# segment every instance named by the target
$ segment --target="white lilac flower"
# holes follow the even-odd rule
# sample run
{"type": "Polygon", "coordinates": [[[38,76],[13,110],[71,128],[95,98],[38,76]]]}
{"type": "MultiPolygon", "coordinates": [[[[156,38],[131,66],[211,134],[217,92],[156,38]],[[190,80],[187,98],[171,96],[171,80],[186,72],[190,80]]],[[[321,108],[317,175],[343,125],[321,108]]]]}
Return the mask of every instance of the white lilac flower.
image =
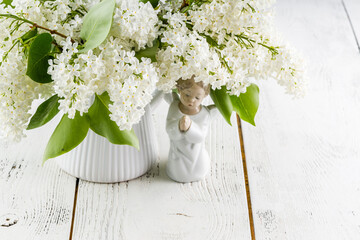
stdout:
{"type": "MultiPolygon", "coordinates": [[[[1,135],[9,138],[20,139],[30,116],[28,112],[33,100],[41,96],[45,98],[55,94],[59,95],[60,110],[71,118],[75,116],[77,110],[81,115],[87,112],[93,101],[95,95],[108,91],[113,103],[110,107],[112,113],[111,118],[116,121],[121,129],[130,129],[132,125],[139,121],[144,112],[144,108],[150,101],[158,79],[155,69],[148,60],[139,61],[131,50],[133,48],[143,48],[147,45],[151,46],[153,41],[158,35],[158,20],[157,13],[149,3],[145,4],[136,0],[129,1],[117,0],[112,30],[109,39],[97,48],[86,53],[78,54],[77,43],[73,43],[71,39],[79,40],[84,16],[92,6],[100,2],[100,0],[66,0],[42,1],[12,0],[12,7],[6,7],[1,3],[0,8],[0,13],[20,16],[43,27],[57,31],[68,37],[65,41],[60,35],[52,34],[56,43],[61,49],[61,53],[57,54],[54,59],[50,60],[48,72],[54,81],[53,83],[40,85],[26,76],[26,63],[23,48],[18,44],[9,52],[13,45],[25,32],[29,31],[31,26],[27,23],[20,25],[18,31],[11,32],[10,25],[13,19],[2,18],[0,28],[0,58],[3,59],[8,54],[7,60],[3,62],[0,68],[0,90],[2,102],[0,113],[1,135]],[[127,101],[126,107],[121,103],[125,100],[127,101]],[[117,38],[111,38],[112,33],[117,38]]],[[[47,31],[38,29],[39,33],[47,31]]]]}
{"type": "Polygon", "coordinates": [[[285,86],[286,92],[298,96],[303,95],[304,85],[304,68],[301,59],[288,47],[284,47],[281,39],[277,38],[277,34],[274,30],[272,8],[274,0],[246,0],[242,1],[224,0],[215,0],[199,5],[193,4],[187,14],[183,14],[172,9],[164,14],[163,18],[167,19],[168,25],[163,27],[161,42],[167,43],[166,48],[158,52],[158,64],[160,79],[158,87],[168,91],[175,86],[176,76],[183,77],[194,74],[197,80],[211,84],[214,89],[225,85],[231,95],[238,95],[246,90],[246,87],[260,79],[275,78],[280,85],[285,86]],[[197,48],[201,50],[198,55],[193,55],[197,48]],[[209,40],[208,45],[201,38],[209,40]],[[191,28],[185,23],[191,23],[191,28]],[[189,45],[194,49],[189,51],[189,45]],[[190,67],[197,66],[196,70],[190,67]],[[210,67],[205,63],[211,63],[210,67]]]}
{"type": "Polygon", "coordinates": [[[304,81],[305,77],[305,65],[302,58],[299,53],[296,52],[292,47],[286,46],[281,49],[275,60],[270,60],[271,66],[274,72],[272,77],[277,80],[278,84],[285,87],[286,93],[294,95],[296,97],[303,97],[305,93],[307,81],[304,81]]]}
{"type": "Polygon", "coordinates": [[[106,44],[107,46],[106,51],[104,51],[104,61],[106,61],[107,71],[103,79],[100,79],[101,82],[106,82],[105,90],[109,93],[110,99],[113,103],[108,107],[111,113],[110,118],[115,121],[121,130],[130,130],[133,124],[138,123],[144,113],[144,108],[152,100],[152,94],[155,90],[158,79],[155,69],[150,60],[143,58],[141,62],[133,55],[135,55],[133,51],[127,51],[123,49],[120,44],[120,40],[110,38],[106,44]]]}
{"type": "Polygon", "coordinates": [[[91,106],[93,97],[95,93],[100,95],[106,91],[109,93],[110,98],[113,103],[109,107],[111,119],[116,122],[121,130],[127,129],[131,129],[132,125],[138,123],[141,117],[144,113],[144,108],[152,100],[152,93],[155,89],[156,83],[158,79],[155,69],[149,60],[144,59],[141,63],[134,55],[133,51],[124,50],[121,44],[121,40],[114,38],[110,38],[99,47],[99,54],[94,54],[92,50],[82,54],[78,54],[77,58],[73,58],[74,50],[74,46],[68,38],[66,42],[62,42],[63,53],[58,55],[55,60],[50,60],[50,66],[48,72],[54,81],[54,89],[57,95],[62,98],[60,101],[60,108],[63,112],[68,114],[69,118],[73,118],[77,110],[81,114],[86,113],[91,106]]]}
{"type": "MultiPolygon", "coordinates": [[[[42,1],[34,0],[30,1],[26,0],[13,0],[11,4],[14,7],[8,7],[2,12],[15,15],[20,16],[39,25],[59,32],[67,36],[74,38],[79,38],[80,29],[83,16],[91,6],[100,0],[79,0],[75,1],[67,0],[42,1]]],[[[24,23],[18,31],[20,33],[24,33],[30,27],[24,23]]],[[[55,35],[53,36],[57,41],[61,41],[61,37],[55,35]]]]}
{"type": "Polygon", "coordinates": [[[161,90],[170,91],[176,86],[176,81],[181,78],[186,79],[190,78],[195,74],[195,81],[201,81],[212,86],[213,89],[217,89],[223,86],[227,86],[231,94],[239,95],[241,92],[245,92],[247,87],[250,83],[245,77],[245,72],[238,60],[230,55],[231,53],[217,49],[211,47],[207,41],[206,38],[196,32],[191,31],[187,28],[184,15],[179,13],[169,14],[162,16],[168,20],[169,26],[162,32],[161,42],[167,46],[159,51],[157,55],[157,64],[159,75],[159,81],[158,86],[161,90]]]}
{"type": "MultiPolygon", "coordinates": [[[[54,81],[50,84],[38,84],[26,76],[26,59],[23,45],[16,43],[22,35],[30,30],[30,24],[21,24],[17,30],[12,32],[9,27],[14,19],[1,18],[0,33],[0,131],[0,136],[20,140],[30,116],[29,111],[32,101],[40,97],[47,99],[54,93],[60,97],[60,110],[72,119],[77,111],[84,115],[93,103],[94,95],[108,92],[112,103],[109,107],[111,119],[117,123],[121,130],[128,129],[139,121],[144,112],[144,107],[151,101],[151,94],[157,87],[168,92],[174,88],[179,77],[185,79],[195,75],[195,81],[202,81],[215,89],[226,86],[230,94],[237,95],[246,91],[246,87],[260,79],[272,77],[290,93],[296,96],[302,95],[304,87],[302,61],[292,49],[288,47],[278,38],[273,26],[272,7],[274,0],[213,0],[191,8],[186,14],[179,11],[183,4],[183,0],[160,0],[158,8],[154,9],[149,2],[145,4],[136,0],[116,0],[113,23],[109,36],[99,47],[82,54],[77,51],[78,44],[70,40],[80,41],[80,33],[84,16],[99,0],[56,0],[50,1],[30,0],[12,0],[13,8],[0,3],[0,13],[16,15],[49,29],[55,30],[67,36],[67,40],[56,34],[52,34],[59,51],[50,62],[48,72],[54,81]],[[159,37],[161,41],[161,48],[157,53],[156,69],[148,59],[137,60],[133,49],[138,50],[152,45],[154,39],[159,37]]],[[[39,28],[39,33],[47,32],[39,28]]]]}
{"type": "Polygon", "coordinates": [[[199,7],[195,7],[194,10],[190,10],[188,18],[194,25],[194,29],[200,32],[206,32],[219,33],[223,31],[227,33],[237,34],[245,32],[251,34],[251,37],[256,37],[257,33],[262,33],[268,29],[272,22],[272,12],[270,7],[274,1],[245,0],[243,1],[221,0],[214,0],[207,4],[203,4],[199,7]]]}
{"type": "Polygon", "coordinates": [[[179,10],[183,2],[183,0],[159,0],[159,10],[163,12],[163,13],[174,12],[179,10]]]}
{"type": "Polygon", "coordinates": [[[122,40],[122,45],[130,49],[134,47],[138,49],[144,48],[147,44],[148,45],[152,46],[152,42],[154,41],[158,34],[158,29],[157,25],[158,21],[157,13],[149,2],[145,4],[136,0],[117,0],[114,14],[113,23],[110,35],[111,35],[122,40]]]}
{"type": "Polygon", "coordinates": [[[25,64],[23,54],[14,51],[5,61],[3,61],[0,67],[0,140],[3,141],[7,140],[18,141],[24,136],[24,131],[31,116],[30,111],[32,102],[40,97],[47,98],[52,92],[50,87],[48,86],[38,84],[30,79],[26,74],[26,70],[23,66],[25,64]]]}

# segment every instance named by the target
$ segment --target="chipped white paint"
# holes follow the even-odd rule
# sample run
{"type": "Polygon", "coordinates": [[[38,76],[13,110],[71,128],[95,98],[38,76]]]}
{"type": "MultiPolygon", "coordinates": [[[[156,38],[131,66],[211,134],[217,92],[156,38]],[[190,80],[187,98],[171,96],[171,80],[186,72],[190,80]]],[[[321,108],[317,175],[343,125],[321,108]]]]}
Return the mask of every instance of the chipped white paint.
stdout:
{"type": "Polygon", "coordinates": [[[0,240],[18,240],[22,239],[47,240],[63,240],[69,238],[73,207],[75,184],[75,179],[69,176],[58,168],[55,163],[50,161],[42,167],[42,155],[47,141],[50,136],[53,124],[36,131],[32,131],[27,139],[25,139],[20,143],[6,148],[0,145],[0,240]]]}
{"type": "MultiPolygon", "coordinates": [[[[244,123],[243,128],[255,226],[256,239],[289,240],[322,239],[330,240],[347,239],[357,240],[360,236],[360,131],[359,123],[360,115],[360,56],[347,18],[341,0],[304,1],[282,0],[278,2],[277,15],[277,25],[294,46],[304,52],[308,62],[309,87],[307,96],[303,99],[293,101],[290,97],[283,94],[283,90],[272,81],[265,81],[260,85],[261,96],[256,128],[244,123]]],[[[358,21],[355,25],[360,26],[358,21]]]]}
{"type": "Polygon", "coordinates": [[[125,183],[104,185],[80,181],[74,228],[74,239],[78,240],[99,239],[112,239],[151,240],[166,239],[173,240],[180,239],[213,240],[224,239],[250,239],[250,233],[239,139],[235,119],[233,119],[234,127],[227,126],[220,116],[212,123],[210,132],[207,141],[207,147],[212,160],[212,166],[211,173],[204,181],[184,184],[173,182],[165,174],[165,164],[169,145],[169,141],[165,131],[165,122],[168,105],[163,103],[155,114],[155,122],[157,126],[160,151],[160,160],[155,164],[150,172],[142,177],[125,183]]]}

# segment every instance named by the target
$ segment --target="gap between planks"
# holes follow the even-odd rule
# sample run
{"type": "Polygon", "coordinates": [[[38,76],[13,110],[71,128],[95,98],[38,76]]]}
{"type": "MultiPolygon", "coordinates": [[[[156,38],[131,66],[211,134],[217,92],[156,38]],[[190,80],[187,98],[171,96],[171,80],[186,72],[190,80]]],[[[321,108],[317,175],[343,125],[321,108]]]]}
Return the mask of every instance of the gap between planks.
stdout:
{"type": "Polygon", "coordinates": [[[245,184],[247,201],[248,208],[249,222],[251,234],[251,239],[253,240],[257,239],[255,237],[254,220],[253,217],[251,199],[250,190],[248,174],[246,160],[245,149],[244,144],[244,140],[242,132],[241,122],[239,116],[237,115],[238,132],[240,141],[240,144],[242,156],[243,169],[244,175],[245,184]]]}
{"type": "Polygon", "coordinates": [[[349,14],[346,7],[344,0],[341,1],[346,14],[350,24],[350,26],[352,30],[353,34],[355,38],[356,43],[358,48],[359,54],[360,52],[360,46],[355,30],[353,25],[349,14]]]}
{"type": "Polygon", "coordinates": [[[74,197],[73,210],[72,215],[71,226],[70,231],[69,240],[72,240],[73,231],[75,218],[76,207],[78,191],[79,183],[79,178],[76,178],[75,192],[74,197]]]}

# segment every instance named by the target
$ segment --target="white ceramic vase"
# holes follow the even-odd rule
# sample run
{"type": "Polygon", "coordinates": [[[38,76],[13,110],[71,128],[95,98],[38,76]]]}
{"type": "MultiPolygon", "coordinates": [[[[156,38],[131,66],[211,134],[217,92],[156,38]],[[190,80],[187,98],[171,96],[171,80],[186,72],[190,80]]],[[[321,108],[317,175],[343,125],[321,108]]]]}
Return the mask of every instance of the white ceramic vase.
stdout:
{"type": "Polygon", "coordinates": [[[97,134],[90,130],[84,141],[71,151],[56,158],[55,160],[61,169],[73,176],[87,181],[103,183],[111,183],[125,181],[139,177],[149,171],[158,156],[157,142],[151,114],[152,106],[148,105],[145,109],[146,111],[139,124],[132,126],[139,140],[140,146],[140,151],[133,147],[126,145],[118,145],[110,143],[107,139],[97,134]]]}

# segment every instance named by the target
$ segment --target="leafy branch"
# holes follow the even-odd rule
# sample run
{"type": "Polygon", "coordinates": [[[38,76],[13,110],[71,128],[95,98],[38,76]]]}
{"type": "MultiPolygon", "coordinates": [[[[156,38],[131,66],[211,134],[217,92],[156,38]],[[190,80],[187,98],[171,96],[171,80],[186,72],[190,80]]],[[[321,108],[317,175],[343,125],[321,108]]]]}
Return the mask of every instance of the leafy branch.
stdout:
{"type": "MultiPolygon", "coordinates": [[[[17,21],[18,21],[32,25],[31,29],[32,28],[37,28],[42,29],[51,33],[52,34],[54,34],[66,39],[68,36],[65,35],[54,30],[44,27],[24,18],[19,17],[15,15],[9,14],[0,14],[0,17],[2,17],[14,19],[17,21]]],[[[71,40],[74,44],[75,40],[72,39],[71,40]]]]}
{"type": "MultiPolygon", "coordinates": [[[[51,33],[52,34],[53,34],[57,35],[66,39],[68,36],[65,35],[60,33],[55,30],[50,29],[39,25],[35,23],[34,23],[32,27],[35,28],[39,28],[47,31],[51,33]]],[[[74,43],[75,43],[75,39],[74,41],[71,37],[71,42],[74,43]]]]}
{"type": "MultiPolygon", "coordinates": [[[[10,32],[11,36],[15,31],[18,31],[21,25],[25,23],[31,25],[31,27],[30,31],[29,31],[19,38],[13,41],[13,45],[11,47],[4,55],[1,60],[0,65],[1,66],[4,61],[5,61],[9,54],[16,45],[21,44],[24,46],[24,50],[26,55],[31,42],[37,37],[37,29],[42,29],[52,34],[54,34],[60,36],[64,38],[67,38],[67,36],[56,31],[42,26],[25,18],[20,17],[12,14],[0,14],[0,18],[3,17],[10,19],[13,19],[13,22],[9,25],[10,29],[14,24],[15,26],[10,32]]],[[[61,48],[55,41],[51,41],[56,47],[61,49],[61,48]]],[[[76,42],[72,39],[71,40],[72,42],[76,42]]]]}
{"type": "MultiPolygon", "coordinates": [[[[257,44],[268,49],[268,51],[272,54],[272,58],[274,58],[279,53],[277,49],[277,47],[269,46],[264,43],[259,43],[247,36],[243,33],[239,34],[241,35],[233,35],[235,36],[235,40],[239,45],[244,47],[248,49],[250,48],[254,48],[254,44],[257,44]]],[[[215,49],[219,56],[221,64],[233,75],[233,71],[224,57],[221,53],[221,49],[222,51],[225,47],[225,44],[219,44],[215,39],[208,35],[204,33],[200,33],[199,35],[205,38],[208,44],[215,49]]],[[[193,26],[191,24],[187,23],[187,26],[191,31],[193,26]]],[[[228,34],[229,38],[230,37],[232,35],[228,34]]],[[[225,38],[227,41],[229,40],[225,38]]]]}
{"type": "Polygon", "coordinates": [[[20,21],[31,24],[35,24],[34,23],[24,18],[19,17],[15,15],[9,14],[0,14],[0,17],[10,18],[15,19],[15,20],[20,21]]]}
{"type": "Polygon", "coordinates": [[[69,12],[67,16],[63,21],[62,19],[61,24],[64,24],[75,18],[76,15],[80,15],[81,17],[85,16],[85,15],[87,12],[86,8],[82,5],[80,5],[80,7],[74,10],[70,7],[72,9],[70,13],[69,12]]]}
{"type": "Polygon", "coordinates": [[[243,33],[239,34],[241,35],[234,35],[236,38],[237,43],[244,47],[248,49],[254,47],[253,43],[257,44],[268,49],[268,50],[272,55],[273,58],[277,55],[279,54],[277,47],[269,46],[264,43],[258,42],[250,38],[243,33]]]}

